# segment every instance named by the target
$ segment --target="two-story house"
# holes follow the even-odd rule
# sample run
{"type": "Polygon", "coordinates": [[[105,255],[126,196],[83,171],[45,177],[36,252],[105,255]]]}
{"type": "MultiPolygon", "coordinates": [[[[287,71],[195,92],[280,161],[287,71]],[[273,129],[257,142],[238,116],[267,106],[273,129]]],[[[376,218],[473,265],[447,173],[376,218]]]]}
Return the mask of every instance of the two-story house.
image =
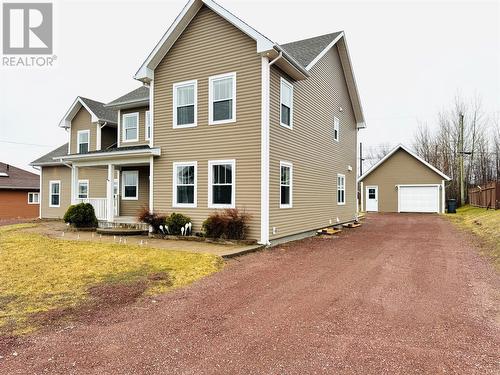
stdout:
{"type": "Polygon", "coordinates": [[[144,207],[162,213],[180,212],[191,217],[195,230],[200,230],[203,220],[216,210],[234,206],[250,214],[249,237],[265,244],[281,241],[310,233],[319,228],[353,220],[357,212],[356,164],[357,132],[365,123],[344,33],[340,32],[280,45],[272,41],[211,0],[190,0],[134,76],[143,86],[107,104],[78,97],[59,124],[68,132],[68,143],[32,163],[41,167],[41,218],[60,218],[71,203],[87,201],[94,205],[99,220],[112,222],[132,218],[144,207]]]}

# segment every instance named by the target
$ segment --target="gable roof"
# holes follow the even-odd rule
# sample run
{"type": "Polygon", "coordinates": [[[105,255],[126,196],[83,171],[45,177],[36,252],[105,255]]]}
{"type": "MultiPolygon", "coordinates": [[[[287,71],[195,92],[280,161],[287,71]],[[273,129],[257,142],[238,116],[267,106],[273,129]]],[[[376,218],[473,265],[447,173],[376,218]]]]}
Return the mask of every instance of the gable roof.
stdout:
{"type": "Polygon", "coordinates": [[[332,33],[315,37],[305,39],[284,44],[281,44],[281,47],[290,53],[301,65],[307,69],[310,69],[309,66],[324,50],[328,48],[331,43],[337,41],[343,34],[342,30],[338,32],[332,33]]]}
{"type": "Polygon", "coordinates": [[[146,86],[142,86],[110,102],[104,105],[107,109],[109,107],[117,109],[120,108],[124,108],[142,105],[149,105],[149,95],[150,89],[146,86]]]}
{"type": "Polygon", "coordinates": [[[32,162],[29,164],[33,166],[39,166],[58,165],[62,164],[59,162],[54,160],[55,157],[60,157],[68,155],[68,143],[65,143],[65,144],[53,150],[32,162]]]}
{"type": "Polygon", "coordinates": [[[366,177],[375,170],[394,154],[399,150],[403,150],[430,169],[445,179],[445,180],[449,181],[452,179],[446,175],[442,172],[420,157],[413,152],[405,146],[401,144],[399,144],[385,156],[368,170],[368,171],[358,178],[358,182],[362,181],[366,177]]]}
{"type": "Polygon", "coordinates": [[[30,172],[24,170],[10,165],[2,162],[0,162],[0,189],[30,189],[38,191],[39,190],[40,178],[37,174],[30,172]]]}
{"type": "Polygon", "coordinates": [[[117,111],[111,108],[106,108],[103,103],[90,99],[78,96],[73,103],[60,122],[59,126],[65,128],[70,128],[71,121],[81,108],[83,107],[90,113],[92,122],[96,122],[101,121],[110,123],[117,124],[117,111]]]}

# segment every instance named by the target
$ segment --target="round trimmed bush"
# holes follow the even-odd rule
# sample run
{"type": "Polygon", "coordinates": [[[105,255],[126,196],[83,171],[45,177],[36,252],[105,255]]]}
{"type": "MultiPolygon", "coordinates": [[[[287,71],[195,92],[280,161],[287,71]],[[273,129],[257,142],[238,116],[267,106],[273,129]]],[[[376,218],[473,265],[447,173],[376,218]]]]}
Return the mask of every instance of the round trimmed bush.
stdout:
{"type": "Polygon", "coordinates": [[[187,223],[192,222],[190,218],[184,215],[176,213],[172,213],[171,215],[166,218],[165,223],[168,227],[168,230],[170,234],[177,235],[181,234],[181,228],[185,226],[187,223]]]}
{"type": "Polygon", "coordinates": [[[63,219],[67,223],[69,223],[78,228],[94,228],[98,226],[98,223],[93,206],[88,203],[82,203],[70,206],[66,212],[63,219]]]}

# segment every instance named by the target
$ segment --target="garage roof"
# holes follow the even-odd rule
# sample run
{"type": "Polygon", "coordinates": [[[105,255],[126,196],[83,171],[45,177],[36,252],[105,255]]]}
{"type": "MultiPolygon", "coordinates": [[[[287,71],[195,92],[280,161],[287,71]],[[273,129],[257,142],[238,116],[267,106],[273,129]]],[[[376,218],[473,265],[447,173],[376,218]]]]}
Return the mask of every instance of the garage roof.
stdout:
{"type": "Polygon", "coordinates": [[[448,181],[452,179],[446,175],[442,172],[420,157],[413,152],[405,146],[401,144],[398,145],[384,157],[369,169],[368,171],[358,178],[358,182],[362,181],[366,177],[374,171],[395,153],[399,150],[403,150],[413,157],[419,161],[427,167],[448,181]]]}

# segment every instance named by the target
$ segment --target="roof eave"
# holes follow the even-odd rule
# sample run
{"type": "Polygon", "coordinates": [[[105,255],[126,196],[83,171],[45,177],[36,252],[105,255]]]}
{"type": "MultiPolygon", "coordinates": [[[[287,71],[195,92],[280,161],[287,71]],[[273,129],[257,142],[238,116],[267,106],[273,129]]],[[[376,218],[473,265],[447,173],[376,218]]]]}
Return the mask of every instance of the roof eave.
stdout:
{"type": "Polygon", "coordinates": [[[132,108],[136,107],[149,106],[149,98],[146,99],[132,100],[114,103],[110,103],[105,105],[105,107],[116,109],[123,109],[132,108]]]}
{"type": "Polygon", "coordinates": [[[107,152],[103,152],[86,154],[82,154],[70,155],[59,157],[54,157],[54,160],[58,160],[62,163],[65,161],[93,160],[104,159],[111,159],[120,156],[130,157],[137,156],[161,156],[161,148],[150,148],[148,149],[126,150],[122,150],[107,152]]]}
{"type": "Polygon", "coordinates": [[[60,120],[59,126],[66,129],[71,127],[71,122],[73,118],[82,106],[88,111],[91,116],[91,122],[97,122],[101,119],[87,106],[80,96],[78,96],[68,110],[61,121],[60,120]]]}

